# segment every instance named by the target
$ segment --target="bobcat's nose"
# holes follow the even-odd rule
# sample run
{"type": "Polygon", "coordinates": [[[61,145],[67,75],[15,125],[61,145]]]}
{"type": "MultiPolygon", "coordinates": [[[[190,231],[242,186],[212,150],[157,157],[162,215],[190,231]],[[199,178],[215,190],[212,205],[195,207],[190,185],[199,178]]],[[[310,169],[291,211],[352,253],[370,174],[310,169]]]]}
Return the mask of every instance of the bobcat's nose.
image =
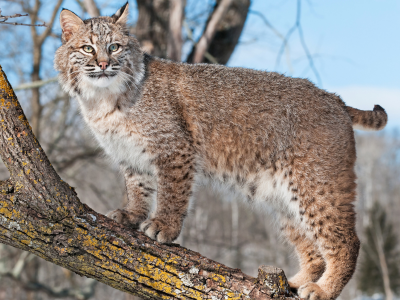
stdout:
{"type": "Polygon", "coordinates": [[[107,63],[109,62],[102,61],[104,62],[99,62],[99,67],[100,65],[101,70],[105,70],[109,64],[107,63]]]}

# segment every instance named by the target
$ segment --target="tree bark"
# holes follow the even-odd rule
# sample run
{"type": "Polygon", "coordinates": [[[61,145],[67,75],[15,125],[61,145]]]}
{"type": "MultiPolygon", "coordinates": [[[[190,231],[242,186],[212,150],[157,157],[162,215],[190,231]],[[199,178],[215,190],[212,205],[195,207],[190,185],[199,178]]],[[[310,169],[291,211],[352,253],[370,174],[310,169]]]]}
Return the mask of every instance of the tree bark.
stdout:
{"type": "Polygon", "coordinates": [[[221,7],[225,1],[219,0],[216,5],[206,24],[206,28],[197,45],[194,46],[187,60],[189,63],[196,63],[200,62],[211,63],[211,61],[204,56],[207,51],[217,62],[217,63],[225,65],[228,61],[238,43],[242,31],[247,17],[250,4],[250,0],[233,0],[229,3],[225,3],[225,7],[221,7]],[[218,10],[223,10],[223,14],[217,14],[218,10]]]}
{"type": "Polygon", "coordinates": [[[84,6],[87,11],[92,18],[100,16],[100,11],[96,4],[94,0],[83,0],[84,6]]]}
{"type": "Polygon", "coordinates": [[[31,252],[44,259],[66,268],[81,275],[89,277],[125,292],[146,298],[161,299],[202,299],[206,298],[219,299],[263,299],[296,297],[291,294],[283,271],[272,267],[260,267],[258,280],[249,276],[236,269],[232,269],[175,244],[167,245],[159,244],[137,231],[129,229],[96,212],[86,205],[81,203],[73,188],[61,179],[51,165],[39,143],[35,137],[10,84],[0,66],[0,119],[1,123],[0,146],[0,156],[10,172],[10,179],[0,183],[0,242],[31,252]]]}
{"type": "Polygon", "coordinates": [[[169,26],[168,42],[167,47],[167,57],[172,60],[177,61],[181,61],[181,56],[183,43],[182,36],[182,26],[184,15],[185,0],[170,0],[169,26]]]}
{"type": "Polygon", "coordinates": [[[379,263],[382,275],[386,300],[393,300],[393,293],[391,289],[389,270],[386,260],[386,256],[384,252],[384,242],[382,234],[382,230],[380,226],[379,220],[372,220],[373,224],[375,224],[373,230],[374,230],[375,244],[379,259],[379,263]]]}
{"type": "Polygon", "coordinates": [[[143,50],[152,55],[163,58],[167,57],[168,34],[169,30],[170,0],[137,0],[138,18],[136,25],[134,29],[134,33],[139,41],[143,50]]]}
{"type": "Polygon", "coordinates": [[[233,0],[222,0],[218,2],[214,11],[211,15],[208,22],[203,34],[197,44],[195,48],[193,59],[193,63],[201,63],[208,48],[211,42],[215,35],[217,28],[218,24],[221,20],[231,4],[233,0]]]}

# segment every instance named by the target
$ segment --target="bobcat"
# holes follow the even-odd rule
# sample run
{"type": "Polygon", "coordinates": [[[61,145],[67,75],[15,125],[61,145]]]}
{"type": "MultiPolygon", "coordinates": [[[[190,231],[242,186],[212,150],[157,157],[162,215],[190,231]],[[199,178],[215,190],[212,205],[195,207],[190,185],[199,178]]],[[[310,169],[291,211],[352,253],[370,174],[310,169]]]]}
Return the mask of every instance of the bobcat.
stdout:
{"type": "Polygon", "coordinates": [[[161,243],[171,243],[180,233],[195,183],[204,178],[210,178],[235,188],[250,203],[272,203],[280,212],[281,230],[294,245],[300,261],[301,269],[290,281],[291,288],[297,289],[300,296],[307,299],[336,299],[354,272],[360,244],[355,231],[355,214],[353,204],[356,189],[354,167],[356,156],[353,128],[379,130],[385,127],[388,118],[384,110],[377,104],[373,111],[362,111],[345,105],[339,96],[318,88],[306,79],[286,77],[278,73],[257,71],[241,68],[230,68],[218,65],[179,63],[153,57],[141,51],[138,41],[128,33],[127,25],[128,2],[112,16],[82,20],[71,11],[64,9],[60,16],[63,43],[55,54],[55,68],[60,71],[59,80],[62,87],[79,102],[83,117],[103,149],[120,167],[125,177],[129,202],[124,208],[110,212],[108,216],[118,222],[133,228],[140,228],[145,234],[161,243]],[[153,218],[148,218],[154,195],[157,204],[153,218]]]}

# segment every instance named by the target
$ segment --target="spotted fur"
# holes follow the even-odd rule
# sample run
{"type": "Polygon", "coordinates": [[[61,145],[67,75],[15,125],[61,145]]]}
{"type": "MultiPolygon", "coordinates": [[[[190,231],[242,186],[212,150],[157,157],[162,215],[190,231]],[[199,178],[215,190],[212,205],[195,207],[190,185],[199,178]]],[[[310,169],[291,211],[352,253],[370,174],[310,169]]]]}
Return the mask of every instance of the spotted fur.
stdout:
{"type": "Polygon", "coordinates": [[[282,230],[296,247],[302,270],[290,280],[291,287],[298,290],[301,297],[309,299],[336,299],[354,272],[359,249],[359,242],[355,230],[355,214],[353,204],[355,197],[355,181],[354,164],[356,158],[353,125],[362,124],[374,129],[382,129],[386,123],[386,114],[377,107],[374,112],[363,112],[346,106],[340,97],[320,89],[305,79],[286,77],[277,73],[203,64],[190,65],[152,57],[142,52],[136,39],[130,36],[125,27],[128,5],[124,5],[114,16],[82,20],[68,10],[63,10],[60,18],[63,31],[63,44],[56,52],[55,67],[60,73],[60,82],[64,89],[79,101],[84,119],[107,154],[120,166],[125,176],[129,201],[125,208],[108,213],[108,217],[133,228],[140,227],[148,236],[162,243],[171,243],[180,233],[195,183],[205,179],[226,185],[238,191],[246,201],[255,205],[267,203],[275,206],[280,215],[282,230]],[[157,203],[153,217],[148,218],[153,196],[157,203]],[[111,52],[111,44],[119,44],[118,52],[111,52]],[[87,54],[84,45],[90,45],[95,51],[87,54]],[[103,71],[100,62],[109,66],[103,71]]]}

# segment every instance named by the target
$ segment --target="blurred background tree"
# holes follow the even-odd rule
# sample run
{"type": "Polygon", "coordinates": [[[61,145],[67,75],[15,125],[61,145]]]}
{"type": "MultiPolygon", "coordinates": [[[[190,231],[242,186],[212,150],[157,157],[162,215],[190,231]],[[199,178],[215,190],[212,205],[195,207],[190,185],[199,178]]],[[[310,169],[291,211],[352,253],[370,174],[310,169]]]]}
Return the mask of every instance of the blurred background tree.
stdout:
{"type": "Polygon", "coordinates": [[[379,202],[375,202],[368,215],[369,219],[369,224],[365,229],[365,241],[363,245],[359,271],[358,284],[360,289],[370,295],[377,293],[384,293],[387,300],[393,299],[393,291],[398,293],[400,288],[400,257],[398,236],[395,233],[392,222],[388,219],[388,215],[379,202]]]}
{"type": "MultiPolygon", "coordinates": [[[[61,43],[58,17],[61,6],[71,9],[83,18],[112,14],[126,1],[92,0],[8,0],[0,2],[1,14],[28,13],[25,23],[34,24],[46,23],[49,27],[23,27],[0,24],[0,62],[14,86],[35,133],[56,170],[70,185],[74,186],[80,197],[102,214],[124,204],[124,183],[117,170],[103,155],[82,122],[76,103],[59,88],[53,66],[54,53],[61,43]]],[[[132,26],[130,30],[139,40],[144,50],[153,55],[178,61],[226,64],[241,43],[252,43],[252,40],[240,41],[245,22],[251,17],[260,19],[268,32],[278,39],[276,67],[284,55],[290,70],[294,64],[289,55],[290,38],[297,32],[301,39],[301,55],[315,80],[320,81],[318,70],[314,62],[315,55],[308,50],[301,25],[301,0],[294,2],[295,12],[293,24],[285,34],[278,31],[262,12],[251,10],[251,0],[138,0],[130,2],[132,26]]],[[[298,267],[291,248],[284,243],[274,225],[273,211],[269,208],[255,210],[231,194],[200,187],[196,193],[193,208],[187,219],[178,243],[232,267],[241,268],[244,272],[254,276],[260,264],[274,265],[284,269],[288,276],[295,274],[298,267]]],[[[48,263],[28,253],[0,244],[0,300],[17,299],[131,299],[131,296],[87,278],[83,279],[69,271],[48,263]]],[[[358,160],[357,165],[359,200],[356,205],[358,216],[358,226],[361,237],[369,246],[368,233],[362,234],[370,224],[367,212],[372,208],[372,199],[378,199],[387,212],[387,218],[392,220],[392,237],[399,237],[400,219],[395,217],[400,215],[400,136],[394,133],[357,135],[358,160]]],[[[364,289],[352,280],[342,295],[342,299],[355,299],[364,289]]],[[[8,177],[7,170],[1,165],[0,180],[8,177]]],[[[366,271],[360,270],[356,276],[362,277],[366,271]]],[[[391,278],[391,284],[398,282],[398,278],[391,278]]],[[[393,249],[400,249],[396,242],[393,249]]]]}

